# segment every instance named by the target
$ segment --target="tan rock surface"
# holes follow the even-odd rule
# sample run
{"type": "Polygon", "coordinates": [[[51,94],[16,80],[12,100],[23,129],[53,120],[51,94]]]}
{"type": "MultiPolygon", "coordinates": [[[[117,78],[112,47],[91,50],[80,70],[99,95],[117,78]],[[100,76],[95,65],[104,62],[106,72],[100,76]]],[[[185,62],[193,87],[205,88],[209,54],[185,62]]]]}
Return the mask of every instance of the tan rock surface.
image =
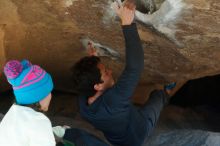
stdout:
{"type": "Polygon", "coordinates": [[[2,87],[6,86],[6,83],[4,79],[3,78],[3,72],[2,72],[4,64],[5,64],[6,59],[4,45],[4,33],[5,35],[4,31],[5,25],[0,25],[0,71],[1,69],[0,74],[0,88],[4,88],[2,87]]]}
{"type": "MultiPolygon", "coordinates": [[[[21,59],[25,58],[31,60],[34,64],[39,64],[48,70],[52,75],[55,81],[55,88],[65,90],[72,91],[71,82],[70,78],[71,74],[70,69],[73,63],[81,57],[85,55],[85,52],[80,41],[81,37],[88,37],[97,42],[114,49],[121,54],[122,60],[124,57],[124,44],[119,21],[115,21],[114,15],[110,7],[110,1],[98,0],[47,0],[43,1],[27,0],[0,0],[0,65],[5,62],[4,59],[21,59]],[[4,30],[1,29],[4,25],[4,30]]],[[[138,26],[140,35],[143,43],[145,54],[145,70],[142,76],[142,80],[141,84],[152,86],[156,84],[163,84],[172,81],[183,81],[204,76],[218,74],[220,71],[220,16],[220,2],[217,0],[183,0],[188,6],[182,13],[179,20],[175,22],[175,38],[181,45],[181,47],[164,34],[150,26],[139,23],[138,26]]],[[[123,66],[123,61],[117,61],[104,58],[104,60],[115,72],[116,78],[120,73],[120,71],[123,66]]],[[[1,90],[8,88],[5,85],[1,90]]]]}

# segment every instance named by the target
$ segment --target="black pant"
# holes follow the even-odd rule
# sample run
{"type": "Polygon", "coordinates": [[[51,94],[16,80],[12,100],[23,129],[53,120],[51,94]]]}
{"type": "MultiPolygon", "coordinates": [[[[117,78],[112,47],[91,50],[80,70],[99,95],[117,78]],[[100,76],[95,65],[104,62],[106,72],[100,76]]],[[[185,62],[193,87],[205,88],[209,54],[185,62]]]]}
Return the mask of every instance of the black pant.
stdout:
{"type": "Polygon", "coordinates": [[[65,134],[63,138],[65,140],[69,141],[73,143],[77,146],[110,146],[104,142],[100,139],[94,136],[83,130],[79,129],[71,128],[72,129],[67,129],[65,132],[65,134]]]}

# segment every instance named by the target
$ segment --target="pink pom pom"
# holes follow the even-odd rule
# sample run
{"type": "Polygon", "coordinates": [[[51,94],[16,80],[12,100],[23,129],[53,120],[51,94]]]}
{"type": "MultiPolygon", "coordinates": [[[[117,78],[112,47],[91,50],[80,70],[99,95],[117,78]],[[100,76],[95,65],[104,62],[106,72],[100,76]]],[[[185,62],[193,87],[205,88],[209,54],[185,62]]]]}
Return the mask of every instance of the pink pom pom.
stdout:
{"type": "Polygon", "coordinates": [[[22,71],[23,68],[22,64],[18,61],[16,60],[12,60],[8,62],[7,63],[4,68],[4,72],[7,78],[9,79],[13,79],[19,76],[22,71]]]}

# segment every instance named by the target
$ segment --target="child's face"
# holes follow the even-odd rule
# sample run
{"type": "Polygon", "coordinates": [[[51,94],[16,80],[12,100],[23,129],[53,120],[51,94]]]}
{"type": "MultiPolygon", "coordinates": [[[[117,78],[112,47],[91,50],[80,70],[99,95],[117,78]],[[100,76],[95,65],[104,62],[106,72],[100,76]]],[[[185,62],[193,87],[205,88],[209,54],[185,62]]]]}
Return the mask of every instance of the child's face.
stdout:
{"type": "Polygon", "coordinates": [[[48,110],[52,96],[51,93],[47,96],[47,97],[40,101],[39,103],[41,107],[40,110],[44,111],[44,112],[48,111],[48,110]]]}

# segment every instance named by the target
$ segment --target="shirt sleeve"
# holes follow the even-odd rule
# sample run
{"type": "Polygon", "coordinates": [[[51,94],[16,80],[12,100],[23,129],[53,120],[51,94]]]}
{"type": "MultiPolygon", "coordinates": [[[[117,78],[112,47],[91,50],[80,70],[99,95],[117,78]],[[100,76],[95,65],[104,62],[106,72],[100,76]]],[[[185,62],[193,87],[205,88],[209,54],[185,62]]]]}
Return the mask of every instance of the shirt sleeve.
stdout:
{"type": "Polygon", "coordinates": [[[112,100],[117,103],[121,104],[126,104],[130,103],[130,97],[132,96],[134,91],[136,87],[142,72],[144,68],[144,54],[143,50],[137,29],[136,25],[137,24],[133,23],[134,24],[123,26],[122,27],[125,40],[126,51],[125,49],[126,57],[125,67],[122,73],[117,82],[113,88],[114,91],[117,96],[118,97],[112,97],[112,100]]]}
{"type": "Polygon", "coordinates": [[[56,144],[52,129],[51,122],[45,117],[46,118],[35,120],[37,121],[32,122],[30,126],[32,128],[30,129],[29,130],[29,146],[55,146],[56,144]]]}

